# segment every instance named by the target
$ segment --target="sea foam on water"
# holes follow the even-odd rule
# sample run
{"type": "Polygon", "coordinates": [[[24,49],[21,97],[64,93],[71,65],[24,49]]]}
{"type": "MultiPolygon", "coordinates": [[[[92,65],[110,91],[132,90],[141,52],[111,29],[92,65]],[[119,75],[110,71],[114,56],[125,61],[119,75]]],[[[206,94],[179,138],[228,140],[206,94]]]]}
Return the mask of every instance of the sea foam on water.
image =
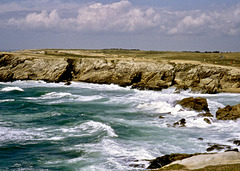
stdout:
{"type": "Polygon", "coordinates": [[[42,81],[17,81],[15,82],[0,83],[0,150],[5,150],[5,155],[13,159],[7,161],[0,153],[0,162],[3,168],[9,168],[20,164],[18,169],[26,169],[29,167],[23,164],[34,165],[35,169],[51,169],[56,168],[60,170],[64,168],[71,168],[75,170],[130,170],[146,168],[148,163],[146,161],[165,154],[176,153],[189,153],[206,152],[209,143],[212,143],[228,145],[234,148],[239,148],[233,144],[233,139],[240,139],[240,121],[220,121],[215,118],[210,118],[211,124],[206,123],[203,117],[198,117],[199,112],[186,110],[179,105],[176,105],[176,101],[188,97],[206,97],[210,111],[214,115],[219,107],[238,104],[240,100],[239,94],[223,93],[211,95],[209,94],[193,93],[190,91],[182,91],[179,93],[175,93],[174,88],[158,91],[139,90],[121,87],[114,85],[103,85],[73,82],[68,86],[63,83],[46,83],[42,81]],[[174,127],[173,124],[184,118],[186,121],[185,127],[174,127]],[[28,160],[20,157],[21,156],[27,156],[28,160]],[[159,116],[163,116],[160,120],[159,116]]]}

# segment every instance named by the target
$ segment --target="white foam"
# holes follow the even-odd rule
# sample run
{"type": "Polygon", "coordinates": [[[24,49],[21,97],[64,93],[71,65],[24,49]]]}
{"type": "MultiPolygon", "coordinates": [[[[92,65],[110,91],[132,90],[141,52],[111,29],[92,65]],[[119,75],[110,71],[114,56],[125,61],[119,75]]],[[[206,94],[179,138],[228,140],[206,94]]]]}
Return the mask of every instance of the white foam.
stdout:
{"type": "Polygon", "coordinates": [[[85,102],[90,101],[98,100],[103,98],[103,96],[99,95],[86,96],[85,96],[78,95],[74,97],[78,97],[76,99],[76,101],[84,101],[82,102],[87,101],[85,102]]]}
{"type": "Polygon", "coordinates": [[[5,87],[0,90],[2,91],[8,92],[11,91],[24,91],[22,88],[18,87],[5,87]]]}
{"type": "Polygon", "coordinates": [[[0,82],[0,84],[4,85],[15,86],[20,86],[22,88],[27,88],[42,87],[65,87],[67,86],[63,84],[66,84],[62,82],[60,83],[48,83],[44,81],[41,80],[37,81],[29,80],[25,81],[17,80],[19,81],[9,82],[0,82]]]}
{"type": "Polygon", "coordinates": [[[107,132],[108,137],[118,137],[118,136],[111,127],[107,125],[100,122],[92,121],[87,121],[89,122],[85,122],[79,125],[72,126],[68,127],[63,127],[59,129],[53,131],[55,132],[55,131],[64,133],[64,135],[75,137],[79,137],[92,135],[92,134],[100,132],[98,131],[103,131],[107,132]]]}
{"type": "Polygon", "coordinates": [[[119,85],[113,84],[95,84],[91,83],[75,82],[74,81],[68,86],[70,87],[83,88],[96,90],[103,91],[118,91],[116,90],[129,91],[130,89],[130,87],[120,87],[119,85]]]}
{"type": "Polygon", "coordinates": [[[88,131],[89,133],[93,133],[97,131],[102,130],[107,131],[108,135],[108,136],[113,137],[118,137],[118,136],[111,127],[107,125],[100,122],[91,121],[87,121],[89,122],[86,122],[80,125],[80,128],[85,131],[88,131]]]}
{"type": "Polygon", "coordinates": [[[46,93],[46,94],[41,96],[40,99],[57,99],[65,97],[69,97],[74,96],[70,93],[58,92],[52,92],[50,93],[46,93]]]}
{"type": "Polygon", "coordinates": [[[125,148],[124,145],[121,145],[115,141],[111,139],[103,139],[101,146],[102,146],[104,151],[110,155],[113,156],[122,156],[132,158],[144,159],[148,159],[153,158],[153,155],[149,153],[149,152],[143,145],[142,147],[129,145],[128,144],[125,148]]]}
{"type": "Polygon", "coordinates": [[[35,133],[28,130],[24,130],[16,129],[5,127],[0,127],[0,142],[9,141],[10,141],[29,140],[34,139],[32,138],[36,135],[35,133]]]}
{"type": "Polygon", "coordinates": [[[2,102],[11,102],[16,100],[14,99],[3,99],[5,100],[0,100],[0,104],[2,102]]]}
{"type": "MultiPolygon", "coordinates": [[[[194,118],[188,118],[186,122],[186,127],[190,128],[190,127],[205,128],[212,127],[212,125],[205,122],[204,119],[205,118],[200,117],[196,117],[194,118]]],[[[210,120],[211,122],[211,119],[210,120]]]]}
{"type": "Polygon", "coordinates": [[[53,100],[53,99],[56,101],[52,101],[50,102],[51,104],[56,103],[68,102],[69,100],[72,101],[78,101],[85,102],[97,100],[103,98],[101,95],[84,96],[80,95],[75,95],[70,93],[62,92],[51,92],[40,96],[41,97],[27,97],[24,99],[35,100],[53,100]],[[61,100],[56,100],[58,99],[63,99],[61,100]]]}

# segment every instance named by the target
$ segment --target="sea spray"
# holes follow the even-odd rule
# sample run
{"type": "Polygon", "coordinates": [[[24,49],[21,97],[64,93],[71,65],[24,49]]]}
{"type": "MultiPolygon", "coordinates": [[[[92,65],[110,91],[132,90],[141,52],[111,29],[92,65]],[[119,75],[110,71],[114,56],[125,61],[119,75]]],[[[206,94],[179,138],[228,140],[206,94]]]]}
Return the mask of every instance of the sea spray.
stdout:
{"type": "Polygon", "coordinates": [[[0,169],[5,170],[10,168],[14,170],[90,170],[141,170],[147,167],[148,162],[146,161],[165,154],[176,153],[187,153],[206,152],[209,143],[217,143],[227,145],[237,149],[239,147],[233,144],[233,139],[240,139],[240,134],[239,121],[219,121],[211,117],[211,124],[206,123],[203,117],[198,117],[199,112],[185,110],[180,105],[176,105],[176,101],[188,97],[206,97],[209,105],[210,112],[214,115],[218,107],[238,104],[240,100],[239,94],[224,93],[209,95],[210,94],[193,93],[189,91],[183,91],[179,93],[175,93],[175,89],[171,88],[161,91],[142,91],[126,87],[126,88],[115,85],[103,85],[74,82],[68,86],[63,83],[46,83],[42,81],[17,81],[13,82],[0,83],[0,97],[0,150],[4,152],[0,154],[0,169]],[[173,128],[173,124],[183,118],[186,119],[186,127],[173,128]],[[161,120],[158,116],[162,116],[161,120]]]}

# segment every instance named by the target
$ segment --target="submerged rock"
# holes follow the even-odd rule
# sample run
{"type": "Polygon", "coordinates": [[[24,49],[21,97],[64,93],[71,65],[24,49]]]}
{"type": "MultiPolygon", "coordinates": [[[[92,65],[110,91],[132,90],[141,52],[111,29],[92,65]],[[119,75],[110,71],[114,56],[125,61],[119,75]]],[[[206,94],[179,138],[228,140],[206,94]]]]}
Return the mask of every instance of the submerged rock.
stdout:
{"type": "Polygon", "coordinates": [[[238,146],[240,146],[240,140],[234,140],[233,143],[238,146]]]}
{"type": "Polygon", "coordinates": [[[217,112],[216,113],[216,118],[219,120],[238,120],[236,119],[240,118],[240,104],[232,106],[229,105],[223,108],[219,108],[217,112]]]}
{"type": "Polygon", "coordinates": [[[164,119],[164,117],[163,116],[159,116],[159,119],[164,119]]]}
{"type": "Polygon", "coordinates": [[[183,118],[177,122],[176,121],[173,125],[173,127],[186,127],[185,123],[186,125],[186,119],[183,118]]]}
{"type": "Polygon", "coordinates": [[[71,85],[71,83],[72,82],[68,81],[63,85],[71,85]]]}
{"type": "Polygon", "coordinates": [[[204,118],[204,121],[209,124],[211,124],[211,120],[208,118],[204,118]]]}
{"type": "Polygon", "coordinates": [[[183,107],[191,110],[200,111],[204,111],[209,112],[208,104],[207,103],[207,99],[205,98],[199,97],[193,98],[195,97],[188,97],[190,98],[185,98],[177,102],[177,104],[179,104],[183,107]]]}
{"type": "Polygon", "coordinates": [[[210,148],[209,146],[206,150],[208,152],[215,151],[213,150],[217,151],[226,150],[231,150],[231,146],[219,144],[213,144],[209,143],[210,148]]]}

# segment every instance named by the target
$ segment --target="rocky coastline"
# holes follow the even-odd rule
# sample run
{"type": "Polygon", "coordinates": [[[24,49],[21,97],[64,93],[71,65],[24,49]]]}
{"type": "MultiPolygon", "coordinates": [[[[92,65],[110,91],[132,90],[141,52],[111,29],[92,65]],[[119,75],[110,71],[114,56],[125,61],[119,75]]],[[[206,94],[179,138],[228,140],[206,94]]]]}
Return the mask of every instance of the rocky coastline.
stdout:
{"type": "Polygon", "coordinates": [[[229,67],[217,65],[201,64],[203,63],[180,61],[162,61],[146,60],[135,58],[119,58],[87,57],[55,56],[49,56],[40,54],[18,53],[2,53],[0,56],[0,81],[29,80],[44,80],[48,82],[76,81],[105,84],[117,84],[121,86],[132,86],[133,88],[155,90],[160,90],[171,87],[176,87],[177,90],[186,89],[190,89],[193,91],[199,91],[205,93],[232,92],[240,92],[240,69],[235,67],[229,67]]]}
{"type": "MultiPolygon", "coordinates": [[[[226,165],[237,164],[238,166],[227,166],[232,168],[228,169],[231,170],[236,167],[240,166],[240,153],[238,148],[232,148],[232,146],[228,145],[212,143],[208,143],[208,148],[206,149],[206,153],[184,154],[175,153],[162,156],[155,159],[151,160],[148,169],[157,169],[162,168],[161,170],[172,170],[188,170],[203,169],[207,166],[212,166],[217,167],[211,169],[214,170],[219,166],[226,165]],[[170,169],[167,168],[170,167],[170,169]]],[[[200,112],[207,112],[203,113],[197,115],[197,117],[204,117],[204,121],[211,125],[214,119],[212,114],[210,113],[208,108],[207,99],[200,97],[192,98],[194,97],[189,97],[176,102],[178,104],[182,106],[186,110],[192,110],[200,112]]],[[[219,108],[216,113],[216,120],[236,120],[240,118],[240,109],[239,105],[229,106],[229,105],[223,108],[219,108]]],[[[186,127],[186,122],[189,122],[183,117],[181,120],[172,124],[173,125],[169,124],[170,127],[178,128],[182,127],[186,127]]],[[[232,139],[234,140],[228,140],[235,146],[240,146],[240,140],[232,139]]],[[[199,140],[203,140],[203,138],[198,138],[199,140]]]]}
{"type": "MultiPolygon", "coordinates": [[[[212,94],[222,92],[231,92],[240,93],[240,69],[236,67],[230,67],[206,64],[196,62],[182,61],[170,61],[166,60],[160,61],[149,60],[133,58],[112,58],[85,56],[86,57],[61,56],[51,56],[33,53],[2,53],[0,55],[0,81],[31,80],[43,80],[49,82],[65,82],[69,85],[71,81],[75,81],[104,84],[117,84],[121,86],[131,86],[132,88],[154,90],[160,90],[171,87],[176,87],[176,93],[181,90],[191,89],[193,91],[212,94]]],[[[205,122],[211,124],[213,116],[209,111],[206,99],[198,98],[188,98],[176,103],[189,110],[204,111],[197,117],[203,117],[205,122]]],[[[235,120],[240,118],[240,105],[230,106],[220,109],[216,113],[216,119],[221,120],[235,120]]],[[[203,154],[170,154],[151,161],[152,167],[150,164],[149,169],[154,169],[162,167],[162,164],[159,165],[160,160],[167,160],[166,165],[176,160],[180,160],[197,156],[203,154]],[[160,166],[152,166],[155,164],[160,166]]],[[[234,156],[236,153],[239,159],[239,151],[220,144],[209,144],[209,148],[205,151],[210,152],[215,150],[235,151],[234,156]]],[[[173,127],[184,127],[187,121],[184,118],[173,124],[173,127]]],[[[239,140],[232,140],[234,144],[239,145],[239,140]]]]}

